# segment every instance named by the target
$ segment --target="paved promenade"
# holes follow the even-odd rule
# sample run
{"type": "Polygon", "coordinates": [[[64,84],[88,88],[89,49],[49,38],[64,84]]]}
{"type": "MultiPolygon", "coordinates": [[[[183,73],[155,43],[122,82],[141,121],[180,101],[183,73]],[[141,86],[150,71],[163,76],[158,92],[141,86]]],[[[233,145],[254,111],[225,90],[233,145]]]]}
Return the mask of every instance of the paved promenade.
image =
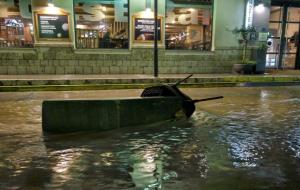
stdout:
{"type": "MultiPolygon", "coordinates": [[[[136,74],[134,75],[0,75],[0,91],[23,91],[46,90],[85,90],[108,89],[117,89],[140,88],[160,83],[174,83],[187,76],[186,74],[169,74],[171,75],[163,74],[156,78],[151,75],[136,74]]],[[[294,70],[273,70],[261,75],[246,75],[224,74],[195,74],[181,85],[184,87],[217,87],[250,86],[255,86],[259,85],[263,86],[280,85],[300,85],[300,71],[294,70]]]]}

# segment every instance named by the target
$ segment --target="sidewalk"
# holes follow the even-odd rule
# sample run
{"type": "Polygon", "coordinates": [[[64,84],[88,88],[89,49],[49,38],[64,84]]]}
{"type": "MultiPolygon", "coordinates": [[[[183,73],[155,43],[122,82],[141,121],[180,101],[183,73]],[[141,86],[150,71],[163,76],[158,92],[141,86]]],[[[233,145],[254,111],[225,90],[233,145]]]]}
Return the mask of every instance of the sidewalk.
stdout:
{"type": "MultiPolygon", "coordinates": [[[[24,91],[47,90],[85,90],[108,89],[118,89],[143,88],[154,84],[169,83],[174,83],[188,76],[188,74],[161,74],[156,79],[153,75],[134,74],[132,75],[0,75],[0,92],[7,91],[24,91]]],[[[273,70],[263,75],[246,75],[224,74],[195,74],[181,85],[183,87],[222,87],[245,86],[260,85],[258,86],[283,85],[300,85],[300,70],[273,70]]]]}

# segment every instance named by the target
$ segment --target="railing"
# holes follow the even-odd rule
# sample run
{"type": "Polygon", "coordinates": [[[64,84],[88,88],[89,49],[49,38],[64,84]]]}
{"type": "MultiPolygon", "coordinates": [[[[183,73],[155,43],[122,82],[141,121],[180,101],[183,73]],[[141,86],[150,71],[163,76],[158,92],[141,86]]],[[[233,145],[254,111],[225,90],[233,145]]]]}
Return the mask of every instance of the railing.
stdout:
{"type": "Polygon", "coordinates": [[[31,48],[33,47],[33,43],[32,41],[16,40],[0,40],[0,48],[7,47],[22,48],[31,48]]]}
{"type": "Polygon", "coordinates": [[[192,50],[209,51],[211,50],[211,42],[207,42],[197,41],[189,43],[187,43],[183,41],[170,40],[166,40],[166,49],[179,49],[192,50]]]}
{"type": "Polygon", "coordinates": [[[99,48],[99,41],[98,30],[81,29],[77,29],[77,47],[80,48],[99,48]]]}

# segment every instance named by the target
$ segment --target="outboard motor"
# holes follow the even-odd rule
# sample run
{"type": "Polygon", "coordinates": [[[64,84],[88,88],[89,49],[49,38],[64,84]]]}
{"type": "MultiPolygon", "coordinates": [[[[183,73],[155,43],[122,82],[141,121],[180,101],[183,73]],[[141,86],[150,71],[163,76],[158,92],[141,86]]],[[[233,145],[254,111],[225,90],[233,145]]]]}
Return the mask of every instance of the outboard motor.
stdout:
{"type": "Polygon", "coordinates": [[[165,84],[160,85],[146,88],[146,89],[142,92],[141,97],[179,97],[182,101],[182,109],[186,117],[188,118],[194,113],[195,109],[195,103],[199,102],[204,101],[210,100],[223,98],[223,96],[221,96],[210,98],[198,100],[193,100],[188,96],[179,90],[177,87],[179,85],[183,82],[187,80],[189,78],[193,76],[192,74],[187,77],[181,80],[176,83],[171,85],[165,84]]]}

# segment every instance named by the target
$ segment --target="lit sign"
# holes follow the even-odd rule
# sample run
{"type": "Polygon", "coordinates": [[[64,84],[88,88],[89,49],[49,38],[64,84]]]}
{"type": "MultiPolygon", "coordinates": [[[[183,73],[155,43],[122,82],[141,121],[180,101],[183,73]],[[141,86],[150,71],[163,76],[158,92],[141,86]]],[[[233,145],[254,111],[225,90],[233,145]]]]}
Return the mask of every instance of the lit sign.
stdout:
{"type": "MultiPolygon", "coordinates": [[[[134,23],[134,40],[137,41],[153,41],[154,39],[154,32],[155,28],[154,27],[155,20],[152,18],[135,18],[134,23]]],[[[158,41],[162,40],[161,39],[161,20],[162,19],[158,18],[158,41]]]]}
{"type": "Polygon", "coordinates": [[[39,31],[38,29],[39,38],[55,38],[53,39],[58,38],[56,39],[63,38],[68,39],[69,37],[69,32],[68,15],[57,15],[41,14],[37,14],[38,27],[39,31]]]}
{"type": "Polygon", "coordinates": [[[253,18],[254,6],[254,0],[248,0],[246,8],[246,15],[245,26],[246,28],[250,26],[252,26],[253,22],[253,18]]]}

